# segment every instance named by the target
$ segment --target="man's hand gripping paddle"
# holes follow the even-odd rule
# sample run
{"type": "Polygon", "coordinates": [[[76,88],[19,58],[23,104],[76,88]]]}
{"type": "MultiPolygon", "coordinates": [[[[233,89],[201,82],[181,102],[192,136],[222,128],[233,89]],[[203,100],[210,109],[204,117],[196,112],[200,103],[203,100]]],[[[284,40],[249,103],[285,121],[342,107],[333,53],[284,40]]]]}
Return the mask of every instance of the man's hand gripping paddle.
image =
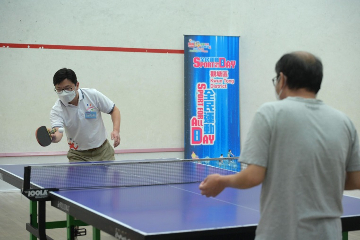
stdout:
{"type": "MultiPolygon", "coordinates": [[[[40,126],[36,131],[35,135],[38,142],[41,146],[45,147],[51,144],[52,142],[51,134],[53,134],[57,131],[56,128],[54,128],[50,131],[45,127],[47,126],[40,126]]],[[[63,128],[59,128],[59,132],[61,133],[63,132],[63,128]]]]}

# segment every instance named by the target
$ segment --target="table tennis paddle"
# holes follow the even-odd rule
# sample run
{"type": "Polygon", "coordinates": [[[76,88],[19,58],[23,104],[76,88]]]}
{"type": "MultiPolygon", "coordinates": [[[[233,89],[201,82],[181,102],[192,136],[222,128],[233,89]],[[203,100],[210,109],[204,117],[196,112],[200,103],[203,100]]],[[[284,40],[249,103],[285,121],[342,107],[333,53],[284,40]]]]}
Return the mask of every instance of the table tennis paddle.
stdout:
{"type": "MultiPolygon", "coordinates": [[[[57,131],[56,128],[53,128],[53,129],[49,131],[46,126],[40,126],[36,131],[35,135],[38,142],[41,146],[45,147],[51,144],[52,141],[51,134],[53,134],[57,131]]],[[[59,128],[59,132],[63,133],[63,128],[59,128]]]]}

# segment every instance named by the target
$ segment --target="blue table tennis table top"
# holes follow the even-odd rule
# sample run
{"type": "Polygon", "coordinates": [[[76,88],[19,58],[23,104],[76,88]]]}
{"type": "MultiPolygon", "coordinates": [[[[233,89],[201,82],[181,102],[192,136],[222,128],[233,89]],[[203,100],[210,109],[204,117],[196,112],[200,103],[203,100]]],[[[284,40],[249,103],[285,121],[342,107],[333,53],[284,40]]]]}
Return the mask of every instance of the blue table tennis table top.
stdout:
{"type": "MultiPolygon", "coordinates": [[[[193,235],[211,235],[224,232],[233,232],[239,234],[249,232],[254,232],[260,218],[259,205],[261,186],[245,190],[225,189],[221,194],[214,198],[207,198],[201,195],[198,187],[200,183],[183,184],[106,188],[71,190],[64,190],[51,192],[51,205],[91,225],[120,239],[169,239],[175,236],[182,237],[193,235]]],[[[354,220],[359,221],[360,215],[360,199],[348,196],[343,196],[343,230],[350,231],[354,230],[354,220]],[[344,227],[344,223],[351,222],[351,226],[344,227]]],[[[12,180],[8,182],[21,189],[23,170],[26,165],[0,165],[0,179],[6,180],[11,176],[12,180]]]]}

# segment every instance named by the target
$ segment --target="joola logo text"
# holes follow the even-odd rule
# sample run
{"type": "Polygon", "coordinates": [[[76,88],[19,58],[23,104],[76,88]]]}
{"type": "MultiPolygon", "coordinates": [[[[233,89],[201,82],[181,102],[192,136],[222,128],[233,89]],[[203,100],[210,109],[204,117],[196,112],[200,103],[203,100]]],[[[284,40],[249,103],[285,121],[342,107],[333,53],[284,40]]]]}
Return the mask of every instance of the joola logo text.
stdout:
{"type": "Polygon", "coordinates": [[[126,233],[126,232],[120,230],[116,228],[115,231],[115,236],[113,236],[117,239],[122,240],[130,240],[132,239],[125,237],[127,236],[122,236],[127,234],[126,233]]]}
{"type": "Polygon", "coordinates": [[[30,197],[43,198],[48,196],[48,190],[29,190],[28,193],[28,197],[30,197]]]}
{"type": "Polygon", "coordinates": [[[69,212],[70,208],[70,206],[68,206],[68,205],[61,202],[58,202],[58,203],[57,207],[62,210],[66,212],[69,212]]]}

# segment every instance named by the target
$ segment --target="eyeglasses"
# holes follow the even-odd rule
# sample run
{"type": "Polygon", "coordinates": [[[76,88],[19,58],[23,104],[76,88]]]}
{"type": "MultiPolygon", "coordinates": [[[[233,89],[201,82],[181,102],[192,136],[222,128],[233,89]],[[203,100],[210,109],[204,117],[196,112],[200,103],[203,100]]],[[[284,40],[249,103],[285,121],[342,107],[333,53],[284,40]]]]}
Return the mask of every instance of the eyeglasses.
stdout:
{"type": "Polygon", "coordinates": [[[66,94],[67,93],[68,93],[72,91],[74,91],[72,90],[76,87],[70,87],[68,86],[63,89],[62,90],[58,89],[55,88],[54,91],[59,94],[61,94],[64,90],[66,94]]]}
{"type": "Polygon", "coordinates": [[[277,76],[273,78],[272,81],[274,86],[276,86],[277,82],[279,77],[277,76]]]}

